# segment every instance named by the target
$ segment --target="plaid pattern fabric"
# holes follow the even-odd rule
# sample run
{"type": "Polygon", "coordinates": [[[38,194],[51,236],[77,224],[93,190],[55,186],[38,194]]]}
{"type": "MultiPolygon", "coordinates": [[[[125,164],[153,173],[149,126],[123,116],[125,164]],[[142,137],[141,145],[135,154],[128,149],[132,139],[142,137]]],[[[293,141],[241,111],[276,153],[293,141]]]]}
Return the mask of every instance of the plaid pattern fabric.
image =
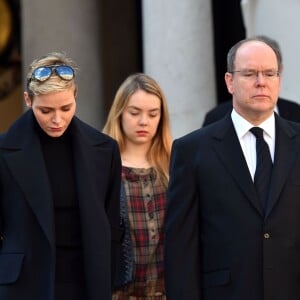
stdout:
{"type": "Polygon", "coordinates": [[[131,168],[122,166],[122,178],[125,189],[129,225],[133,249],[134,258],[133,281],[122,288],[114,292],[113,300],[145,299],[150,300],[165,300],[163,252],[163,247],[164,235],[163,230],[166,206],[166,189],[157,178],[154,168],[144,169],[131,168]]]}

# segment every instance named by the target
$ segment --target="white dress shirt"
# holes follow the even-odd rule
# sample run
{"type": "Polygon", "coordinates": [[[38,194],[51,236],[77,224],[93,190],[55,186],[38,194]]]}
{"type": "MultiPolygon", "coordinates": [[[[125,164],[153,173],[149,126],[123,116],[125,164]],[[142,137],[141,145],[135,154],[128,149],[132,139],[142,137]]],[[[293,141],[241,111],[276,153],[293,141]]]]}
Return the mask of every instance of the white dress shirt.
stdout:
{"type": "MultiPolygon", "coordinates": [[[[249,130],[254,126],[245,119],[240,115],[233,109],[231,115],[232,121],[240,143],[245,158],[251,175],[254,181],[254,177],[256,165],[256,138],[249,130]]],[[[275,118],[273,113],[269,118],[257,126],[255,127],[261,127],[264,131],[264,138],[267,143],[268,144],[272,160],[274,162],[275,144],[275,118]]]]}

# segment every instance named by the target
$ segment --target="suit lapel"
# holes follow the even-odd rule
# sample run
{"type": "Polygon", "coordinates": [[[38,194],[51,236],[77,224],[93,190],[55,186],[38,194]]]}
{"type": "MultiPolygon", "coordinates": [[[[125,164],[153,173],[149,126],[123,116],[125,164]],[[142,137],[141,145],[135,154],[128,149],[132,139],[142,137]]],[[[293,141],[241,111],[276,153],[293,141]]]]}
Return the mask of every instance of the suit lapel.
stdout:
{"type": "Polygon", "coordinates": [[[215,146],[215,150],[221,160],[225,166],[229,173],[231,175],[242,192],[260,214],[263,215],[263,211],[262,206],[257,196],[253,182],[245,159],[239,141],[232,123],[230,115],[229,115],[223,120],[225,121],[219,123],[220,125],[217,129],[214,137],[216,141],[215,146]]]}
{"type": "Polygon", "coordinates": [[[296,135],[296,133],[285,121],[278,117],[276,117],[276,138],[274,163],[271,182],[270,191],[267,207],[266,216],[270,215],[271,211],[275,205],[279,198],[282,189],[295,159],[299,154],[299,147],[297,142],[296,144],[294,139],[296,135]]]}

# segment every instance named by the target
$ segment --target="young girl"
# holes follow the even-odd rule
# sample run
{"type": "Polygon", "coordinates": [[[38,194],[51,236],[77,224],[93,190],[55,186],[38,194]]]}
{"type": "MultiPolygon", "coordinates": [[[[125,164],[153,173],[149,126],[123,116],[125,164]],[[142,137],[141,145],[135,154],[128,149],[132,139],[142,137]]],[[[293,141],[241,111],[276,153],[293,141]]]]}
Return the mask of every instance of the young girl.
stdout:
{"type": "Polygon", "coordinates": [[[115,139],[119,144],[122,161],[121,209],[125,230],[120,266],[113,296],[113,300],[138,299],[158,300],[165,299],[163,250],[164,232],[164,222],[166,206],[166,191],[168,183],[168,174],[170,153],[172,140],[171,136],[168,111],[165,97],[160,87],[154,79],[142,73],[138,73],[128,77],[118,89],[103,131],[115,139]]]}

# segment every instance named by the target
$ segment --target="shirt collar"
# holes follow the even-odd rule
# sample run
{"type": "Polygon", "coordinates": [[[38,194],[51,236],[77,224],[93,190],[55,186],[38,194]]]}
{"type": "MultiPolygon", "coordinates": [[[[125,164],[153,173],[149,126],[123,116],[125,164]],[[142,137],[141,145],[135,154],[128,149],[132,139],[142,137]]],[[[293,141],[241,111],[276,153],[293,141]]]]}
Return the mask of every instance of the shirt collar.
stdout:
{"type": "MultiPolygon", "coordinates": [[[[233,108],[231,115],[232,121],[239,139],[243,138],[245,134],[247,134],[249,131],[253,126],[253,125],[236,112],[233,108]]],[[[274,112],[270,117],[263,122],[256,127],[258,127],[262,128],[267,135],[272,139],[276,138],[275,137],[275,121],[274,112]]]]}

